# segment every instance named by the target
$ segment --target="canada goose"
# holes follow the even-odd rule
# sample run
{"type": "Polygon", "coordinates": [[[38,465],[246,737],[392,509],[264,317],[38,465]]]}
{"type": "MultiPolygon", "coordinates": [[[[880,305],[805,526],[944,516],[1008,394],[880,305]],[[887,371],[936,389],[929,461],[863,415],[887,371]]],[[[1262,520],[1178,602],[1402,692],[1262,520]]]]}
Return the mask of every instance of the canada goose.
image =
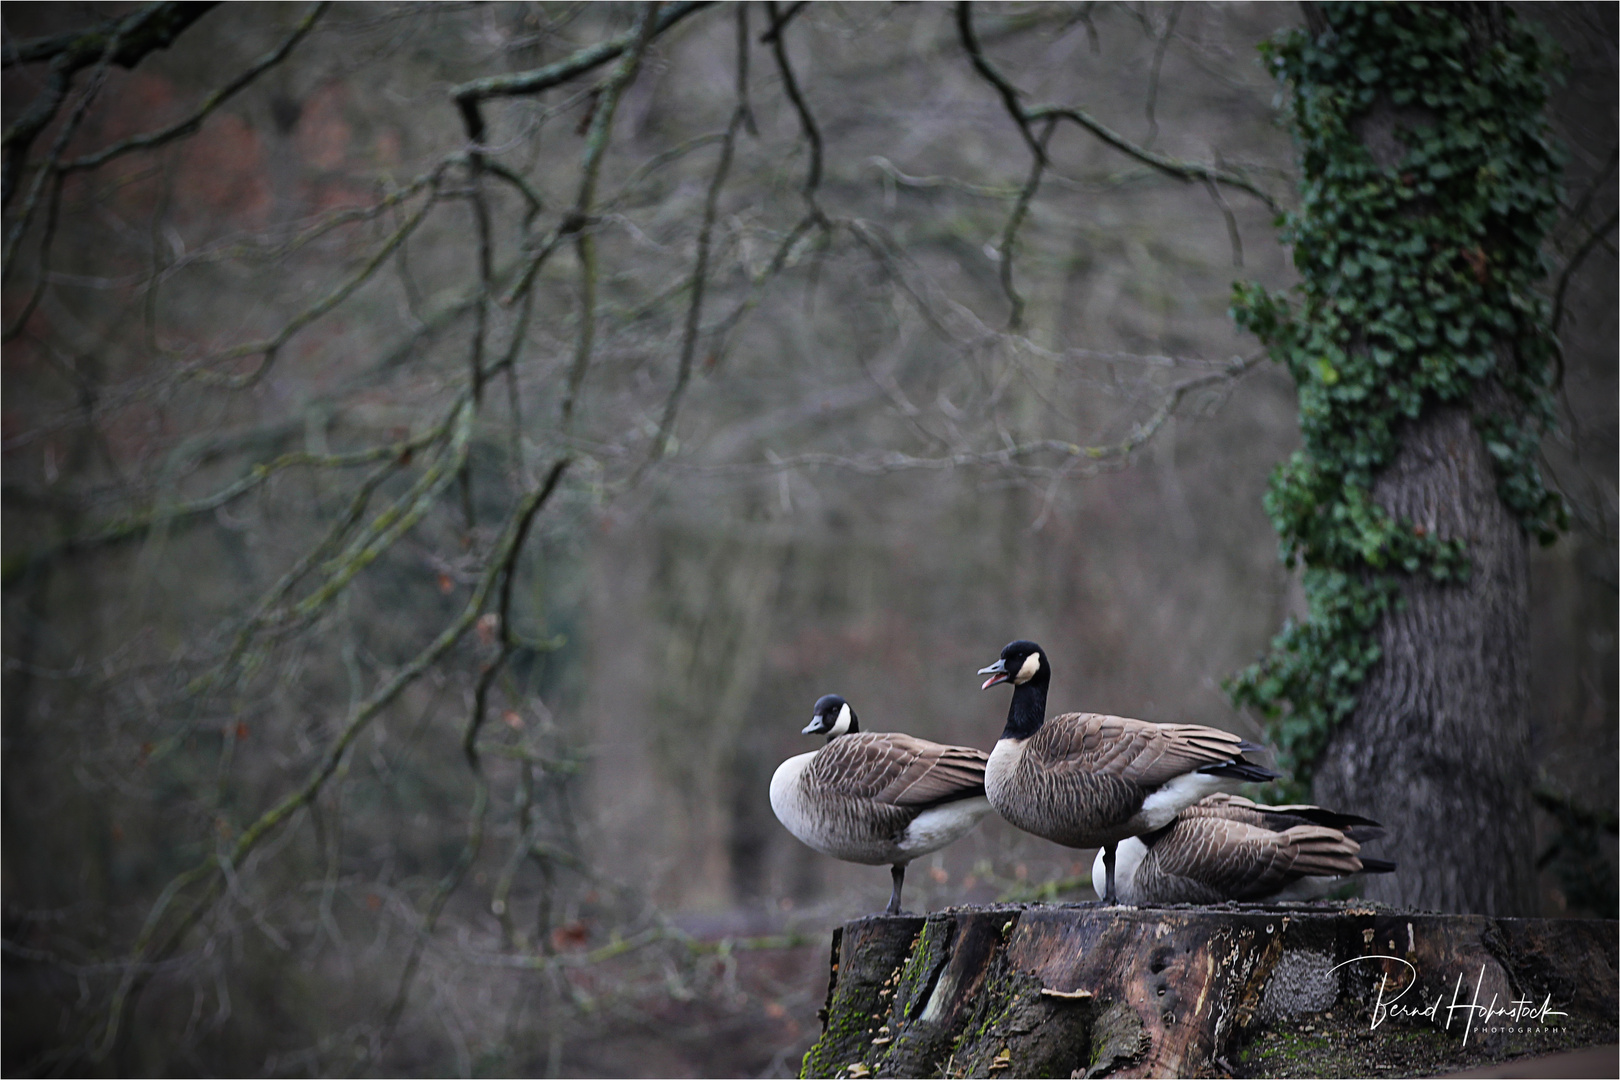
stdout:
{"type": "Polygon", "coordinates": [[[795,837],[818,852],[852,863],[891,866],[893,891],[885,913],[898,914],[906,864],[918,857],[936,851],[962,836],[990,811],[984,784],[987,754],[975,748],[944,745],[898,733],[862,733],[855,713],[842,697],[832,693],[817,700],[811,723],[803,729],[803,734],[826,734],[829,741],[819,750],[789,758],[777,768],[770,785],[770,802],[777,817],[795,837]]]}
{"type": "MultiPolygon", "coordinates": [[[[1154,832],[1120,841],[1118,848],[1117,882],[1120,899],[1127,904],[1213,903],[1223,901],[1307,900],[1320,898],[1351,874],[1393,872],[1396,864],[1359,855],[1360,842],[1383,834],[1377,822],[1312,806],[1264,806],[1236,796],[1217,793],[1182,811],[1171,823],[1154,832]]],[[[1101,851],[1093,865],[1093,886],[1103,870],[1101,851]]]]}
{"type": "Polygon", "coordinates": [[[1102,847],[1106,881],[1105,902],[1115,903],[1115,852],[1118,841],[1164,827],[1184,808],[1213,793],[1232,790],[1243,782],[1271,780],[1279,774],[1244,759],[1242,754],[1263,749],[1219,729],[1185,724],[1163,724],[1099,714],[1069,713],[1046,720],[1045,709],[1051,667],[1043,649],[1032,641],[1018,640],[1007,644],[998,660],[978,673],[990,675],[981,689],[1011,681],[1014,689],[1006,726],[989,757],[985,779],[987,796],[997,811],[1017,827],[1071,848],[1102,847]]]}

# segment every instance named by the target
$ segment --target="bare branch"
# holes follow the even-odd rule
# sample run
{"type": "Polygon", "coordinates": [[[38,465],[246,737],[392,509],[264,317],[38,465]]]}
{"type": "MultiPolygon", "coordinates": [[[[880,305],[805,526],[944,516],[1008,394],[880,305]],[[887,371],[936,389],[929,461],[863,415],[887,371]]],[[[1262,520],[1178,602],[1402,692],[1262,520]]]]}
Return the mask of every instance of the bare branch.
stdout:
{"type": "MultiPolygon", "coordinates": [[[[703,217],[699,232],[692,284],[675,383],[666,404],[648,463],[666,456],[677,412],[689,381],[701,323],[703,298],[707,280],[711,237],[718,209],[719,196],[731,167],[734,145],[738,131],[746,121],[748,114],[746,102],[741,99],[734,110],[722,142],[720,158],[706,196],[703,217]]],[[[746,49],[746,38],[740,44],[746,49]]]]}
{"type": "Polygon", "coordinates": [[[310,31],[330,6],[330,0],[323,0],[311,8],[288,36],[276,47],[223,86],[209,94],[193,112],[183,119],[156,131],[130,137],[96,152],[63,163],[58,167],[64,172],[93,169],[123,154],[138,150],[150,150],[197,131],[212,112],[254,81],[265,71],[281,63],[310,31]]]}
{"type": "Polygon", "coordinates": [[[1564,226],[1572,226],[1583,222],[1587,211],[1597,194],[1606,184],[1620,164],[1620,146],[1613,146],[1610,151],[1603,165],[1593,177],[1576,205],[1567,211],[1564,226]]]}
{"type": "Polygon", "coordinates": [[[1550,324],[1555,335],[1558,331],[1564,314],[1566,294],[1571,279],[1592,249],[1620,224],[1620,216],[1612,211],[1609,216],[1591,232],[1571,256],[1560,273],[1555,287],[1553,312],[1550,324]]]}
{"type": "Polygon", "coordinates": [[[1158,125],[1156,117],[1156,108],[1162,64],[1177,22],[1181,13],[1181,3],[1177,2],[1171,4],[1163,29],[1157,36],[1156,46],[1150,70],[1148,93],[1145,104],[1145,115],[1149,126],[1148,133],[1143,142],[1143,148],[1151,147],[1158,133],[1158,125]]]}
{"type": "MultiPolygon", "coordinates": [[[[67,144],[76,132],[86,112],[104,84],[111,58],[116,50],[119,38],[115,35],[66,121],[58,131],[45,162],[36,168],[28,196],[21,211],[15,218],[6,236],[4,251],[0,258],[0,281],[8,279],[15,265],[15,255],[32,219],[42,191],[47,182],[52,182],[53,192],[60,192],[62,179],[55,168],[67,144]]],[[[40,277],[43,282],[49,263],[49,243],[53,229],[47,229],[40,255],[40,277]]],[[[8,182],[15,164],[20,175],[22,157],[26,150],[24,145],[5,160],[8,182]]],[[[16,325],[20,328],[24,320],[19,319],[16,325]]],[[[4,202],[9,203],[9,188],[4,202]]],[[[58,200],[53,193],[52,204],[58,200]]]]}
{"type": "Polygon", "coordinates": [[[1116,443],[1086,446],[1055,439],[1032,440],[986,451],[963,451],[937,457],[918,457],[895,451],[877,451],[859,458],[825,453],[804,453],[759,463],[687,466],[694,470],[715,473],[755,473],[814,466],[832,467],[871,477],[905,471],[950,471],[967,468],[993,468],[1048,476],[1052,470],[1024,465],[1029,459],[1050,454],[1065,459],[1078,459],[1095,464],[1122,460],[1152,438],[1175,412],[1184,398],[1192,391],[1236,380],[1265,358],[1264,352],[1232,361],[1224,369],[1185,379],[1170,387],[1160,405],[1148,419],[1136,425],[1128,436],[1116,443]]]}
{"type": "Polygon", "coordinates": [[[73,31],[23,42],[4,50],[3,66],[65,59],[79,67],[87,66],[103,53],[110,37],[119,36],[123,39],[113,54],[113,61],[126,69],[133,67],[150,52],[168,48],[183,30],[216,6],[217,2],[160,2],[151,4],[120,20],[107,20],[93,29],[73,31]]]}
{"type": "MultiPolygon", "coordinates": [[[[823,223],[825,219],[816,201],[816,192],[820,185],[822,170],[822,139],[819,128],[800,90],[787,54],[783,36],[779,31],[771,39],[772,51],[783,80],[784,91],[792,104],[799,119],[803,134],[809,146],[810,160],[805,180],[801,192],[816,223],[823,223]]],[[[766,0],[766,8],[774,23],[784,25],[792,15],[778,17],[774,0],[766,0]]]]}
{"type": "MultiPolygon", "coordinates": [[[[450,97],[457,102],[512,96],[532,95],[572,80],[618,57],[642,38],[643,28],[638,22],[638,27],[628,33],[579,51],[561,61],[533,71],[493,76],[461,84],[452,89],[450,97]]],[[[661,7],[651,28],[652,37],[661,34],[689,15],[711,5],[712,0],[680,0],[661,7]]]]}
{"type": "Polygon", "coordinates": [[[1257,197],[1275,212],[1280,208],[1269,194],[1242,176],[1202,163],[1184,162],[1133,144],[1077,106],[1042,105],[1026,108],[1021,101],[1022,94],[985,56],[973,29],[970,6],[966,0],[961,0],[955,9],[959,36],[976,70],[1000,95],[1009,114],[1013,117],[1032,153],[1044,157],[1045,149],[1036,136],[1032,125],[1038,121],[1055,117],[1075,122],[1115,148],[1161,171],[1184,180],[1207,180],[1241,189],[1257,197]]]}
{"type": "Polygon", "coordinates": [[[324,455],[302,451],[286,454],[271,461],[254,465],[241,478],[208,496],[168,506],[160,506],[91,528],[82,534],[62,540],[53,546],[31,555],[7,559],[3,580],[8,588],[18,576],[37,564],[69,554],[140,538],[154,528],[188,521],[213,512],[255,489],[283,470],[297,467],[320,468],[345,468],[402,458],[439,436],[436,431],[423,436],[353,453],[324,455]]]}
{"type": "Polygon", "coordinates": [[[370,279],[388,258],[423,221],[439,200],[438,188],[444,167],[442,163],[427,182],[431,190],[422,204],[373,254],[361,267],[345,281],[291,319],[272,337],[242,344],[214,356],[193,367],[191,375],[199,381],[236,390],[251,387],[264,377],[273,366],[279,352],[294,335],[332,311],[370,279]],[[259,355],[260,361],[251,371],[239,374],[221,374],[205,366],[245,358],[259,355]]]}
{"type": "Polygon", "coordinates": [[[7,67],[15,56],[21,63],[52,59],[47,85],[20,119],[5,131],[0,141],[6,157],[0,172],[0,206],[9,205],[30,145],[55,115],[77,71],[94,63],[114,63],[130,69],[150,52],[167,48],[185,29],[217,5],[213,2],[154,2],[121,19],[84,32],[25,43],[7,54],[7,67]]]}
{"type": "Polygon", "coordinates": [[[1104,142],[1168,175],[1187,181],[1210,181],[1244,191],[1258,199],[1274,212],[1281,212],[1281,206],[1269,193],[1243,176],[1218,167],[1198,162],[1187,162],[1137,146],[1100,122],[1087,111],[1077,106],[1041,105],[1028,110],[1030,119],[1057,117],[1071,121],[1091,132],[1104,142]]]}
{"type": "MultiPolygon", "coordinates": [[[[294,812],[310,804],[336,770],[348,747],[398,695],[448,652],[477,621],[497,580],[510,569],[519,541],[535,515],[553,493],[567,464],[566,458],[555,466],[547,482],[522,500],[514,510],[471,597],[459,615],[436,638],[355,709],[304,784],[263,814],[240,834],[226,857],[213,856],[172,879],[154,904],[109,1007],[98,1056],[103,1059],[116,1044],[125,1016],[149,975],[142,967],[168,954],[211,904],[223,879],[223,863],[238,865],[274,830],[286,823],[294,812]],[[158,930],[171,904],[182,891],[204,881],[208,887],[160,936],[158,930]]],[[[471,404],[462,410],[463,423],[471,425],[471,404]]]]}
{"type": "Polygon", "coordinates": [[[1244,266],[1244,259],[1241,235],[1235,215],[1220,189],[1214,181],[1206,179],[1205,184],[1211,198],[1221,211],[1226,224],[1232,253],[1232,265],[1238,269],[1244,266]]]}
{"type": "Polygon", "coordinates": [[[1046,149],[1056,123],[1049,119],[1036,140],[1039,150],[1032,163],[1030,175],[1019,192],[1014,208],[1007,221],[998,248],[998,270],[1003,290],[1009,301],[1008,330],[1016,330],[1021,327],[1025,302],[1014,283],[1012,273],[1014,249],[1018,230],[1027,215],[1030,204],[1038,189],[1048,161],[1046,149]]]}
{"type": "Polygon", "coordinates": [[[788,23],[801,11],[808,6],[809,0],[797,0],[778,16],[774,9],[774,4],[767,2],[767,7],[770,12],[771,24],[760,36],[758,40],[762,44],[772,44],[778,40],[788,23]]]}
{"type": "Polygon", "coordinates": [[[595,242],[592,230],[586,226],[592,213],[598,176],[621,94],[635,77],[658,22],[656,1],[643,6],[630,48],[621,58],[618,66],[601,87],[587,136],[579,192],[569,219],[573,224],[576,252],[580,264],[581,286],[580,328],[573,362],[560,411],[565,432],[571,427],[575,406],[590,363],[595,333],[597,272],[595,242]]]}
{"type": "Polygon", "coordinates": [[[972,23],[971,4],[966,0],[958,0],[955,11],[959,37],[975,69],[999,94],[1008,113],[1014,120],[1031,152],[1040,164],[1044,164],[1046,156],[1045,146],[1032,130],[1030,117],[1021,104],[1022,93],[990,62],[983,52],[972,23]]]}

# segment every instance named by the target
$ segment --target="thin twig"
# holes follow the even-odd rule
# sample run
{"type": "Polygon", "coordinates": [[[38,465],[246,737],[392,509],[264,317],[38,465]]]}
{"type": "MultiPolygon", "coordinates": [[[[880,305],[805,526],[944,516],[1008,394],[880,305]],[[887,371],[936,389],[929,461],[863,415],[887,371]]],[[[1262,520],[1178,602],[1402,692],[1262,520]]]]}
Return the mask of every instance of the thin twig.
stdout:
{"type": "Polygon", "coordinates": [[[1018,231],[1026,216],[1034,196],[1038,189],[1048,161],[1046,148],[1056,123],[1049,119],[1036,139],[1039,150],[1032,162],[1030,175],[1021,189],[1012,212],[1008,218],[998,248],[999,274],[1003,290],[1009,301],[1008,330],[1016,330],[1021,327],[1025,301],[1016,288],[1013,278],[1013,255],[1018,231]]]}
{"type": "Polygon", "coordinates": [[[767,6],[770,11],[770,26],[760,36],[758,40],[762,44],[773,44],[779,37],[789,22],[801,11],[808,6],[809,0],[797,0],[778,16],[774,9],[774,5],[768,3],[767,6]]]}
{"type": "Polygon", "coordinates": [[[1609,216],[1589,234],[1566,263],[1558,278],[1554,294],[1554,304],[1550,326],[1556,335],[1564,315],[1566,292],[1574,274],[1592,249],[1620,223],[1620,216],[1612,211],[1609,216]]]}
{"type": "Polygon", "coordinates": [[[1158,132],[1158,125],[1156,117],[1156,106],[1160,82],[1160,74],[1164,57],[1181,12],[1181,4],[1177,2],[1171,4],[1162,32],[1158,35],[1150,71],[1148,92],[1145,104],[1145,114],[1149,126],[1147,135],[1142,144],[1144,148],[1150,147],[1155,140],[1158,132]]]}
{"type": "Polygon", "coordinates": [[[150,150],[195,132],[212,112],[254,81],[261,74],[285,59],[331,5],[329,0],[323,0],[311,8],[288,36],[273,50],[262,57],[233,79],[212,93],[187,117],[158,130],[130,137],[98,151],[78,157],[59,166],[64,173],[96,168],[117,157],[136,150],[150,150]]]}
{"type": "Polygon", "coordinates": [[[580,265],[581,311],[574,359],[568,375],[561,411],[562,426],[565,433],[571,429],[574,411],[592,357],[596,312],[596,291],[598,279],[594,233],[587,225],[590,220],[601,163],[611,134],[611,126],[623,91],[635,77],[658,22],[656,1],[644,5],[638,20],[632,45],[623,54],[618,65],[601,87],[587,135],[579,191],[569,219],[573,224],[577,258],[580,265]]]}
{"type": "Polygon", "coordinates": [[[1043,164],[1046,156],[1045,148],[1032,129],[1030,116],[1020,102],[1022,94],[985,56],[973,26],[971,4],[966,0],[959,0],[954,11],[959,38],[975,69],[999,94],[1008,113],[1014,120],[1031,152],[1043,164]]]}
{"type": "MultiPolygon", "coordinates": [[[[509,569],[521,533],[554,491],[567,460],[555,467],[549,482],[518,503],[492,553],[488,563],[463,611],[428,645],[355,709],[304,783],[244,829],[226,857],[213,855],[171,880],[152,907],[130,957],[130,964],[111,1000],[97,1058],[103,1058],[114,1048],[126,1014],[149,976],[142,968],[169,953],[209,907],[223,878],[221,858],[237,866],[273,830],[314,799],[335,771],[347,750],[377,716],[458,642],[478,620],[499,577],[509,569]],[[176,895],[206,878],[209,887],[159,936],[158,929],[176,895]]],[[[472,414],[470,402],[461,415],[470,426],[472,414]]]]}
{"type": "Polygon", "coordinates": [[[157,507],[97,526],[93,526],[78,535],[66,538],[21,560],[18,567],[7,566],[6,580],[23,571],[20,564],[34,564],[74,553],[140,538],[155,528],[190,520],[215,511],[257,488],[282,470],[298,467],[321,468],[346,468],[383,461],[396,460],[431,441],[428,435],[354,453],[325,455],[302,451],[285,454],[271,461],[254,464],[236,481],[207,496],[173,505],[157,507]]]}
{"type": "Polygon", "coordinates": [[[489,799],[489,785],[482,769],[476,741],[486,713],[488,689],[517,644],[509,630],[512,587],[517,561],[534,518],[559,483],[569,461],[565,457],[554,464],[544,484],[526,500],[516,517],[516,531],[496,567],[502,578],[497,614],[502,630],[500,655],[482,671],[463,732],[462,748],[474,778],[474,798],[469,814],[468,834],[456,860],[438,884],[426,908],[405,965],[395,995],[367,1055],[355,1066],[355,1075],[363,1073],[387,1045],[403,1013],[423,950],[450,896],[456,891],[482,846],[489,799]]]}
{"type": "Polygon", "coordinates": [[[213,2],[184,3],[163,1],[143,6],[119,20],[106,22],[91,30],[19,45],[15,55],[37,61],[50,57],[52,61],[46,85],[24,113],[0,138],[6,156],[0,171],[0,206],[9,206],[33,140],[50,124],[67,93],[75,72],[91,64],[112,62],[131,69],[151,51],[167,48],[188,27],[217,5],[213,2]]]}
{"type": "Polygon", "coordinates": [[[659,460],[667,454],[676,415],[690,378],[701,322],[703,298],[707,280],[710,247],[720,194],[731,166],[736,135],[747,117],[746,106],[740,101],[733,114],[722,144],[720,158],[706,196],[704,213],[699,233],[690,300],[688,306],[675,384],[666,403],[648,463],[659,460]]]}
{"type": "Polygon", "coordinates": [[[1271,196],[1246,178],[1217,167],[1195,162],[1184,162],[1134,144],[1100,122],[1080,106],[1040,105],[1026,108],[1021,101],[1022,94],[985,56],[973,29],[970,6],[966,0],[961,0],[955,9],[959,36],[976,70],[999,94],[1007,111],[1013,118],[1033,154],[1044,155],[1045,151],[1036,136],[1032,125],[1039,121],[1055,117],[1072,121],[1117,149],[1165,173],[1186,181],[1209,180],[1244,190],[1262,201],[1275,212],[1281,209],[1271,196]]]}
{"type": "MultiPolygon", "coordinates": [[[[894,451],[877,452],[863,457],[849,457],[826,453],[810,453],[774,458],[766,462],[690,467],[710,473],[754,473],[813,466],[835,467],[870,477],[905,471],[948,471],[965,468],[1017,469],[1026,459],[1046,454],[1098,463],[1124,459],[1154,436],[1174,413],[1186,395],[1195,390],[1235,380],[1254,367],[1266,354],[1262,353],[1236,360],[1223,369],[1186,379],[1170,387],[1158,409],[1145,421],[1135,426],[1129,435],[1116,443],[1086,446],[1055,439],[1032,440],[985,451],[964,451],[938,457],[918,457],[894,451]]],[[[1044,476],[1047,470],[1028,470],[1044,476]]]]}
{"type": "Polygon", "coordinates": [[[1243,176],[1205,163],[1184,161],[1137,146],[1100,122],[1087,111],[1077,106],[1041,105],[1028,110],[1031,120],[1054,116],[1071,121],[1091,132],[1104,142],[1168,175],[1187,181],[1210,181],[1244,191],[1259,200],[1274,212],[1281,212],[1281,206],[1269,193],[1243,176]]]}
{"type": "Polygon", "coordinates": [[[1218,185],[1212,180],[1206,179],[1205,184],[1211,198],[1219,208],[1225,221],[1232,250],[1232,265],[1241,269],[1244,265],[1244,259],[1241,235],[1235,214],[1218,185]]]}
{"type": "MultiPolygon", "coordinates": [[[[45,161],[36,168],[27,199],[7,234],[3,253],[0,257],[0,282],[8,279],[15,265],[15,255],[36,209],[41,192],[49,181],[58,193],[63,181],[56,170],[62,154],[81,123],[90,105],[104,86],[109,65],[121,39],[116,33],[107,45],[105,53],[95,68],[67,120],[58,131],[45,161]]],[[[41,285],[48,272],[49,250],[48,243],[40,252],[40,271],[41,285]]],[[[6,163],[7,169],[26,151],[25,147],[15,150],[6,163]]]]}
{"type": "Polygon", "coordinates": [[[745,116],[745,126],[751,136],[758,138],[759,134],[755,121],[749,99],[749,23],[747,3],[737,3],[735,7],[736,15],[737,52],[737,95],[745,116]]]}
{"type": "MultiPolygon", "coordinates": [[[[460,84],[451,90],[451,98],[458,102],[468,99],[480,100],[499,97],[533,95],[576,78],[616,58],[640,40],[643,28],[639,24],[628,33],[581,50],[560,61],[532,71],[492,76],[460,84]]],[[[709,6],[714,0],[681,0],[661,7],[651,28],[653,37],[661,34],[686,17],[709,6]]]]}
{"type": "Polygon", "coordinates": [[[272,337],[242,344],[211,357],[194,367],[191,376],[205,383],[235,390],[246,389],[258,383],[274,365],[280,351],[294,335],[332,311],[370,279],[389,257],[420,225],[439,200],[438,187],[443,163],[430,183],[431,190],[422,204],[373,254],[361,268],[331,291],[286,322],[272,337]],[[260,361],[251,371],[233,375],[221,374],[207,366],[258,355],[260,361]]]}
{"type": "MultiPolygon", "coordinates": [[[[816,193],[821,181],[823,144],[820,130],[802,94],[787,55],[784,36],[779,32],[771,40],[772,51],[783,80],[784,90],[795,110],[810,151],[810,160],[801,193],[808,205],[811,214],[818,224],[824,224],[825,219],[816,200],[816,193]]],[[[786,24],[787,17],[778,17],[774,0],[766,0],[766,9],[774,23],[786,24]]]]}

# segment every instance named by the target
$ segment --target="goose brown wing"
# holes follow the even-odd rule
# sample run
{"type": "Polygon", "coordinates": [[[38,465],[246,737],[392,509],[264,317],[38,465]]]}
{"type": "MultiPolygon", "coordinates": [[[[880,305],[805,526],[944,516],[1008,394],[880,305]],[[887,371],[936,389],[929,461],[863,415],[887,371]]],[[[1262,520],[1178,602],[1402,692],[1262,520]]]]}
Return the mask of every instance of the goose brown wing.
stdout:
{"type": "Polygon", "coordinates": [[[1314,805],[1285,805],[1270,807],[1257,807],[1261,811],[1287,816],[1292,824],[1305,823],[1319,825],[1344,832],[1353,839],[1360,841],[1375,839],[1384,835],[1384,827],[1377,821],[1358,815],[1330,810],[1314,805]]]}
{"type": "Polygon", "coordinates": [[[1342,832],[1359,842],[1377,838],[1385,833],[1383,827],[1376,821],[1357,815],[1329,810],[1311,804],[1261,805],[1239,796],[1228,794],[1214,794],[1183,810],[1180,817],[1218,817],[1247,823],[1280,832],[1297,825],[1318,825],[1342,832]]]}
{"type": "Polygon", "coordinates": [[[1316,820],[1301,812],[1320,810],[1313,806],[1273,806],[1257,804],[1240,796],[1218,793],[1206,797],[1199,802],[1182,810],[1178,816],[1183,819],[1218,819],[1280,832],[1297,825],[1310,824],[1327,825],[1331,822],[1316,820]]]}
{"type": "Polygon", "coordinates": [[[1303,876],[1337,876],[1360,871],[1359,844],[1334,828],[1312,825],[1296,825],[1280,832],[1240,821],[1206,816],[1181,820],[1156,844],[1138,872],[1138,888],[1161,902],[1257,899],[1272,895],[1303,876]]]}
{"type": "Polygon", "coordinates": [[[939,744],[900,733],[856,733],[834,739],[818,753],[812,766],[819,783],[840,794],[900,807],[920,808],[984,794],[984,777],[987,754],[974,748],[939,744]]]}
{"type": "Polygon", "coordinates": [[[1241,754],[1242,740],[1236,735],[1197,725],[1163,724],[1106,715],[1073,713],[1056,717],[1046,723],[1034,739],[1040,740],[1043,765],[1047,770],[1074,770],[1110,775],[1148,789],[1156,788],[1177,777],[1206,766],[1229,761],[1241,754]]]}

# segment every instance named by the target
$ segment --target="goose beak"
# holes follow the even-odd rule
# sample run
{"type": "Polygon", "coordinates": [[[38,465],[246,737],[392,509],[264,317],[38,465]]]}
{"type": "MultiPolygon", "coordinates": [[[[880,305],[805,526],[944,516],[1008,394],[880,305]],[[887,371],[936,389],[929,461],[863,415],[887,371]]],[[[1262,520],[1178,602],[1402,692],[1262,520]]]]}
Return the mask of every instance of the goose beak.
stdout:
{"type": "Polygon", "coordinates": [[[807,735],[821,734],[826,732],[828,729],[821,716],[814,716],[810,724],[803,728],[801,733],[807,735]]]}
{"type": "Polygon", "coordinates": [[[1004,659],[998,659],[995,663],[977,671],[981,675],[989,674],[991,677],[982,684],[981,689],[987,689],[992,686],[1009,680],[1011,676],[1007,671],[1004,659]]]}

